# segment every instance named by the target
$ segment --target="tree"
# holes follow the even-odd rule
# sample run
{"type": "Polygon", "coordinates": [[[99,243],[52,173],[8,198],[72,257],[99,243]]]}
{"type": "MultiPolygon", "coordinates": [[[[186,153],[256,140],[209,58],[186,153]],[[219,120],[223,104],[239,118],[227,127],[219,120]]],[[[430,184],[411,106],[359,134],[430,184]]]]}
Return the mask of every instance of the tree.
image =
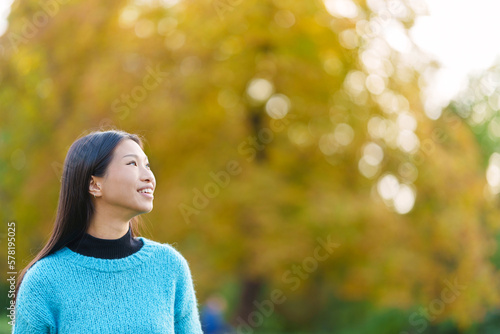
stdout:
{"type": "Polygon", "coordinates": [[[485,308],[497,301],[496,275],[488,260],[493,251],[491,216],[483,199],[484,181],[478,145],[460,119],[449,116],[435,122],[426,117],[420,100],[419,73],[433,64],[412,45],[405,33],[421,9],[413,2],[350,3],[341,8],[333,2],[248,1],[199,1],[127,2],[69,1],[65,3],[52,1],[49,12],[35,0],[14,4],[9,29],[3,37],[2,88],[2,160],[12,162],[2,170],[2,190],[4,218],[18,221],[20,258],[29,257],[27,250],[47,239],[55,212],[60,167],[67,147],[83,129],[100,126],[114,126],[145,135],[158,185],[156,205],[145,227],[154,238],[177,243],[192,265],[200,299],[236,280],[240,295],[234,323],[258,328],[271,315],[282,316],[291,327],[306,329],[319,319],[332,295],[348,300],[362,300],[393,307],[429,306],[455,278],[465,289],[439,312],[431,313],[433,322],[450,317],[464,326],[483,315],[485,308]],[[35,25],[42,11],[50,18],[43,24],[35,25]]]}

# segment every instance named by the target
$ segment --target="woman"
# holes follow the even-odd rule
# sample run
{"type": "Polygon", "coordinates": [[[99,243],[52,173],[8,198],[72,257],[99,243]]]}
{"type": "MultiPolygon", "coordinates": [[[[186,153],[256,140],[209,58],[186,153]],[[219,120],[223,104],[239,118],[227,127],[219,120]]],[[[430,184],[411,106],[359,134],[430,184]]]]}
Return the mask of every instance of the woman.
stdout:
{"type": "Polygon", "coordinates": [[[49,241],[28,266],[21,272],[16,288],[15,322],[12,334],[43,333],[74,334],[153,333],[202,333],[193,283],[187,262],[173,247],[141,237],[135,237],[139,215],[152,211],[156,182],[143,149],[142,140],[136,135],[116,130],[93,132],[75,141],[69,149],[64,164],[61,189],[55,225],[49,241]]]}

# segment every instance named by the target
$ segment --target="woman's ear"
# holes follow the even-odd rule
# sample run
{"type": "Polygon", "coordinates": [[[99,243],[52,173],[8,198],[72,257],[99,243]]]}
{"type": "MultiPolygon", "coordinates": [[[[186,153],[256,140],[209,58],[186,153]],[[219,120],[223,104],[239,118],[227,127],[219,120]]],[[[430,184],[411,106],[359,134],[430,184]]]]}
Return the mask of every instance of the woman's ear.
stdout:
{"type": "Polygon", "coordinates": [[[95,197],[95,198],[98,197],[102,196],[100,185],[100,184],[96,182],[96,180],[94,176],[91,176],[91,180],[89,186],[89,193],[95,197]]]}

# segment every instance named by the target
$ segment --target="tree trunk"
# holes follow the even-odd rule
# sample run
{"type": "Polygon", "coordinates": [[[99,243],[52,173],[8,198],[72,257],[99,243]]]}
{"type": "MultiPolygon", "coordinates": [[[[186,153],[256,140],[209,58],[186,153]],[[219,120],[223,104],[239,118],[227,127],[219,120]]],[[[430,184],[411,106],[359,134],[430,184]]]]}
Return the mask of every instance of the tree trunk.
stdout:
{"type": "MultiPolygon", "coordinates": [[[[253,312],[255,308],[254,301],[258,301],[260,291],[263,285],[263,281],[260,279],[243,278],[243,280],[239,302],[235,319],[238,319],[240,316],[244,321],[244,322],[248,323],[248,319],[251,312],[253,312]]],[[[235,323],[240,325],[240,322],[235,323]]]]}

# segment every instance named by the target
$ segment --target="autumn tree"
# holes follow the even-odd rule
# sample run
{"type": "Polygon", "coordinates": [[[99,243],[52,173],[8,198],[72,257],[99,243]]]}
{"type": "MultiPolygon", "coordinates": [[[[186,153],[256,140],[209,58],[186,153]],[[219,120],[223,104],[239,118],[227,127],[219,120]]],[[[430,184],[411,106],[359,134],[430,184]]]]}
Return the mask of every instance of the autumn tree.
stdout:
{"type": "Polygon", "coordinates": [[[69,146],[83,130],[112,126],[144,135],[158,185],[154,211],[146,217],[145,236],[176,244],[190,262],[201,301],[211,292],[235,284],[239,294],[232,316],[236,325],[260,326],[252,315],[265,300],[274,300],[272,317],[282,317],[290,328],[311,329],[321,316],[333,311],[325,308],[333,296],[347,300],[365,300],[384,307],[408,308],[428,304],[440,296],[448,281],[458,280],[461,294],[432,318],[432,322],[450,318],[465,326],[482,317],[487,306],[498,302],[496,274],[488,259],[494,251],[492,216],[483,195],[486,184],[479,145],[463,120],[449,112],[436,121],[427,117],[420,98],[420,73],[433,65],[409,40],[407,31],[424,8],[418,1],[254,1],[97,1],[48,1],[42,5],[36,1],[15,2],[9,20],[9,28],[1,38],[2,56],[0,75],[2,183],[2,219],[17,221],[20,267],[48,239],[55,213],[62,162],[69,146]]]}

